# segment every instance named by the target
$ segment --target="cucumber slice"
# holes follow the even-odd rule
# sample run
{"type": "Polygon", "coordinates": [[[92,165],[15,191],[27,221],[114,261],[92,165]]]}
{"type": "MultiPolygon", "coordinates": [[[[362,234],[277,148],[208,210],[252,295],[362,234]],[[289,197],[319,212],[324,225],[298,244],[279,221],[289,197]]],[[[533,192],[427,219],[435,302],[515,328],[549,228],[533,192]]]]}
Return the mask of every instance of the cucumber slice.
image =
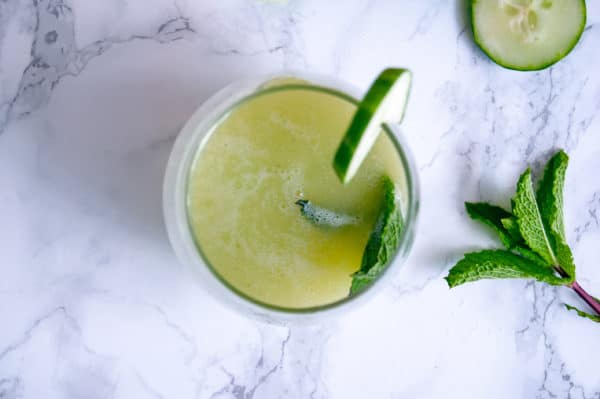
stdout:
{"type": "Polygon", "coordinates": [[[471,0],[471,20],[475,42],[494,62],[506,68],[525,71],[543,69],[559,61],[571,51],[580,39],[586,23],[586,7],[585,0],[471,0]]]}
{"type": "Polygon", "coordinates": [[[333,167],[341,181],[345,184],[355,175],[359,167],[368,154],[379,134],[383,123],[399,123],[402,119],[407,101],[411,82],[411,72],[405,69],[385,69],[377,78],[371,86],[360,104],[341,143],[338,148],[333,161],[333,167]]]}

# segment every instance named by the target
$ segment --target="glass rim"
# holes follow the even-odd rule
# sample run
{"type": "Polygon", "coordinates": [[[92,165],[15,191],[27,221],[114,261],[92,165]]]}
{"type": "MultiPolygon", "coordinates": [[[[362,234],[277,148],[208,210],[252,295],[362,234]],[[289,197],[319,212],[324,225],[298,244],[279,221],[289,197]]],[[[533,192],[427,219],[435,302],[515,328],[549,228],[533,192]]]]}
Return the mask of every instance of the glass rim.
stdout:
{"type": "MultiPolygon", "coordinates": [[[[189,209],[188,205],[189,179],[193,166],[202,153],[204,147],[220,124],[237,108],[257,98],[279,92],[294,90],[306,90],[333,96],[357,107],[361,102],[351,95],[335,88],[309,82],[305,83],[286,83],[266,88],[264,82],[251,92],[236,100],[214,115],[209,116],[201,123],[207,126],[195,132],[193,136],[203,135],[200,141],[192,148],[187,149],[192,153],[189,164],[184,172],[184,200],[186,233],[192,241],[196,254],[206,269],[219,284],[232,294],[246,303],[265,311],[287,316],[313,315],[338,308],[362,298],[374,294],[383,279],[390,274],[391,270],[396,269],[401,265],[396,265],[398,257],[409,249],[412,242],[412,234],[415,227],[418,209],[419,189],[415,166],[407,146],[395,126],[383,125],[383,130],[388,136],[394,146],[402,164],[407,190],[407,199],[405,219],[405,227],[402,231],[398,247],[383,272],[365,289],[356,294],[347,296],[328,303],[306,307],[289,307],[277,305],[259,300],[245,293],[228,281],[215,269],[202,249],[202,245],[194,232],[190,223],[189,209]]],[[[186,162],[181,162],[180,168],[186,162]]]]}

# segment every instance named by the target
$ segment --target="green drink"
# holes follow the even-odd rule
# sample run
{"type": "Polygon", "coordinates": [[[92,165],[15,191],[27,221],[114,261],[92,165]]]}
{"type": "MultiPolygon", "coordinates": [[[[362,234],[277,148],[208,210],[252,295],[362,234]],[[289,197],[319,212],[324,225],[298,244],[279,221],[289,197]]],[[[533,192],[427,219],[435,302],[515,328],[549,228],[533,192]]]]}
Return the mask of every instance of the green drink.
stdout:
{"type": "Polygon", "coordinates": [[[375,225],[382,205],[384,177],[389,177],[396,188],[397,201],[404,216],[410,211],[410,184],[406,161],[395,140],[390,134],[381,134],[353,179],[347,184],[341,183],[332,167],[332,159],[357,107],[357,100],[343,93],[307,83],[278,81],[262,87],[250,96],[244,97],[220,115],[202,140],[190,153],[189,167],[185,175],[185,211],[190,235],[204,261],[218,279],[238,294],[253,302],[280,309],[312,309],[330,305],[349,297],[353,274],[359,270],[366,244],[375,225]],[[298,200],[308,201],[335,218],[318,224],[301,213],[298,200]]]}

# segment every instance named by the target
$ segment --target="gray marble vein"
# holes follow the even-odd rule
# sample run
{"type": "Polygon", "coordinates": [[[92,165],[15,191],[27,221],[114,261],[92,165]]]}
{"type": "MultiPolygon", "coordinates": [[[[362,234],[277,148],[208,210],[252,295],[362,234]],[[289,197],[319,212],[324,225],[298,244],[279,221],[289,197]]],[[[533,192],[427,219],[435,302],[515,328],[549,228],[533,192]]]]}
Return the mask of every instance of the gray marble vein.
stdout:
{"type": "Polygon", "coordinates": [[[152,40],[162,43],[166,43],[182,39],[194,34],[195,30],[191,27],[189,19],[182,17],[170,18],[158,26],[153,35],[140,35],[136,34],[123,38],[108,38],[100,40],[82,48],[78,48],[76,42],[74,34],[74,18],[72,8],[68,0],[35,0],[35,27],[33,31],[33,39],[31,47],[31,61],[22,74],[17,92],[3,104],[0,121],[0,132],[4,130],[5,124],[14,119],[18,119],[29,114],[47,103],[55,86],[66,76],[77,76],[85,67],[90,60],[101,55],[114,45],[126,43],[135,40],[152,40]]]}

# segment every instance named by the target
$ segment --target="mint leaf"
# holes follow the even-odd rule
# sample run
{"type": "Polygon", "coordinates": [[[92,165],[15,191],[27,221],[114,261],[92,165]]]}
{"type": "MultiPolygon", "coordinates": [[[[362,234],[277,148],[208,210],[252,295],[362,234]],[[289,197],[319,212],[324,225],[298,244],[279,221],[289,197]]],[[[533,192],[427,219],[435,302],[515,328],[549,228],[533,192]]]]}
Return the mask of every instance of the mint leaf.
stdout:
{"type": "Polygon", "coordinates": [[[367,273],[363,273],[359,272],[355,273],[352,277],[351,289],[350,290],[350,295],[354,295],[357,293],[362,291],[370,285],[374,281],[377,276],[375,270],[372,274],[367,273]]]}
{"type": "Polygon", "coordinates": [[[571,277],[575,280],[575,267],[571,251],[567,243],[564,229],[563,210],[563,190],[566,170],[568,165],[568,156],[561,150],[554,155],[549,161],[546,166],[543,178],[541,180],[537,192],[537,200],[545,228],[550,234],[550,242],[555,254],[557,260],[557,264],[571,277]]]}
{"type": "Polygon", "coordinates": [[[527,169],[521,176],[517,184],[517,191],[513,201],[513,212],[516,218],[520,233],[528,247],[541,256],[547,264],[556,266],[558,262],[551,245],[549,235],[546,231],[533,189],[530,169],[527,169]]]}
{"type": "Polygon", "coordinates": [[[510,231],[504,226],[503,221],[504,219],[508,219],[512,216],[511,213],[500,207],[486,203],[476,203],[466,202],[465,205],[467,212],[472,219],[479,221],[491,228],[497,233],[501,241],[505,247],[510,248],[515,245],[516,241],[510,231]]]}
{"type": "Polygon", "coordinates": [[[386,176],[383,181],[383,202],[377,220],[368,240],[363,254],[360,270],[353,274],[350,295],[356,294],[372,283],[384,270],[396,252],[399,244],[403,226],[403,219],[396,195],[396,190],[394,184],[390,178],[386,176]]]}
{"type": "Polygon", "coordinates": [[[518,224],[515,217],[511,215],[510,217],[504,218],[501,221],[503,227],[508,231],[514,243],[522,243],[523,239],[519,230],[518,224]]]}
{"type": "Polygon", "coordinates": [[[343,214],[315,205],[310,201],[301,199],[295,202],[295,204],[300,206],[300,211],[303,216],[312,223],[316,225],[332,227],[341,227],[346,225],[357,224],[358,222],[358,218],[349,215],[343,214]]]}
{"type": "Polygon", "coordinates": [[[564,304],[567,309],[576,311],[577,314],[581,317],[587,318],[593,321],[600,323],[600,315],[595,315],[582,311],[574,306],[572,306],[568,304],[564,304]]]}
{"type": "Polygon", "coordinates": [[[545,168],[544,174],[539,183],[537,193],[538,203],[545,223],[561,238],[565,238],[563,214],[563,190],[566,170],[568,165],[569,158],[565,152],[560,150],[549,160],[545,168]]]}
{"type": "Polygon", "coordinates": [[[450,271],[446,279],[450,288],[469,282],[485,279],[512,278],[532,278],[553,285],[563,285],[569,282],[557,276],[552,269],[544,267],[526,258],[505,250],[483,250],[483,251],[466,254],[450,271]]]}
{"type": "Polygon", "coordinates": [[[514,248],[516,252],[525,258],[539,265],[540,267],[551,268],[551,265],[548,265],[543,258],[542,258],[536,253],[530,249],[525,247],[526,246],[518,246],[514,248]]]}

